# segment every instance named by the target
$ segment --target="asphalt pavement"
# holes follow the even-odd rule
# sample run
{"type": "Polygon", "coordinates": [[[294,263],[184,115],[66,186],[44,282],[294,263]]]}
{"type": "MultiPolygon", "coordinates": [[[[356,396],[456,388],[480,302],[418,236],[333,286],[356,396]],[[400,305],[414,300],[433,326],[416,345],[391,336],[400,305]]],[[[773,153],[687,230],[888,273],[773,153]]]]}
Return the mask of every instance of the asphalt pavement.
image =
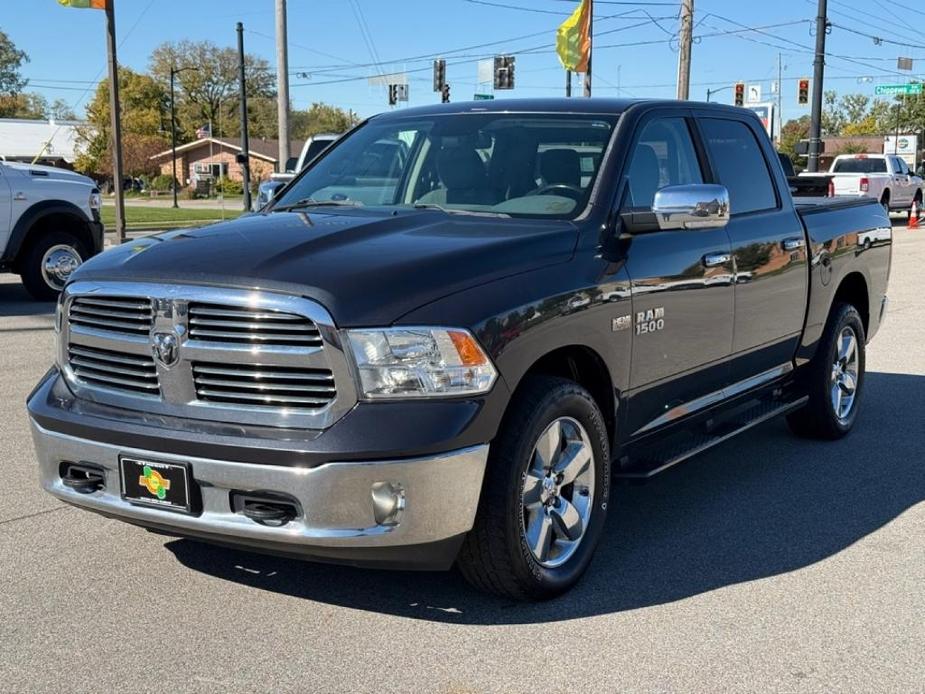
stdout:
{"type": "Polygon", "coordinates": [[[39,490],[24,398],[53,361],[52,305],[32,303],[12,276],[0,283],[0,691],[320,691],[443,692],[524,691],[924,692],[925,683],[925,233],[896,228],[889,319],[869,348],[863,409],[853,435],[840,442],[818,443],[794,439],[782,421],[770,422],[641,486],[615,487],[609,526],[589,572],[574,591],[550,603],[527,605],[486,597],[469,588],[457,573],[378,572],[279,559],[164,537],[66,506],[39,490]]]}

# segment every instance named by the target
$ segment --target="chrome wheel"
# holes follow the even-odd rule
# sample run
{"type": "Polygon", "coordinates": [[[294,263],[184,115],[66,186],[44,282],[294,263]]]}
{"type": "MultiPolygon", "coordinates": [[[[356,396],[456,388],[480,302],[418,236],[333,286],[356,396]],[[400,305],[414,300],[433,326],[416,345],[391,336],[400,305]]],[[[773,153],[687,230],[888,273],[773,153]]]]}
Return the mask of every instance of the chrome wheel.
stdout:
{"type": "Polygon", "coordinates": [[[74,247],[64,244],[59,244],[51,247],[45,252],[41,262],[42,277],[47,285],[56,291],[61,291],[72,273],[82,263],[82,258],[74,247]]]}
{"type": "Polygon", "coordinates": [[[849,326],[842,329],[838,339],[836,354],[831,373],[831,400],[834,412],[837,418],[842,421],[847,420],[853,409],[856,397],[858,382],[858,351],[857,336],[853,328],[849,326]]]}
{"type": "Polygon", "coordinates": [[[547,569],[562,565],[575,553],[585,534],[591,514],[595,481],[594,453],[588,434],[578,421],[569,417],[561,417],[552,422],[539,437],[532,453],[524,478],[522,493],[522,530],[527,544],[535,560],[547,569]]]}

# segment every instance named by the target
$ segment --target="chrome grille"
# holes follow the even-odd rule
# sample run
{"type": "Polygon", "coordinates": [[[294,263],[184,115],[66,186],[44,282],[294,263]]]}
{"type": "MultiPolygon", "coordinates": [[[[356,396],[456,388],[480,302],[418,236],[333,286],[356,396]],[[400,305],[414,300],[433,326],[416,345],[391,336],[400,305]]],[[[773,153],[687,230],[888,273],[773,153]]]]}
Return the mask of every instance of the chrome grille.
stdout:
{"type": "Polygon", "coordinates": [[[135,394],[156,397],[160,396],[160,386],[155,363],[152,357],[111,350],[106,350],[71,344],[68,349],[68,360],[70,368],[78,380],[90,385],[135,394]]]}
{"type": "Polygon", "coordinates": [[[68,315],[70,325],[130,335],[147,336],[155,320],[150,299],[127,297],[94,296],[76,297],[71,303],[68,315]]]}
{"type": "Polygon", "coordinates": [[[320,333],[314,322],[303,316],[262,308],[242,307],[192,302],[189,306],[189,327],[191,339],[212,342],[311,347],[319,347],[323,344],[320,333]]]}
{"type": "Polygon", "coordinates": [[[300,409],[317,409],[325,407],[333,401],[336,395],[333,375],[330,370],[262,365],[234,365],[215,363],[193,363],[193,372],[198,400],[211,402],[247,404],[300,409]]]}

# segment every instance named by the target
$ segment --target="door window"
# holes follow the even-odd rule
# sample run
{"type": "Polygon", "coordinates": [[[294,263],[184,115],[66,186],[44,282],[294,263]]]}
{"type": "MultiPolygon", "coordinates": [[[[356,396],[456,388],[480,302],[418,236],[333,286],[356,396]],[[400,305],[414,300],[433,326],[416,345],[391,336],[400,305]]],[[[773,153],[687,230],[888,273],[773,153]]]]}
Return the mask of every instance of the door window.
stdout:
{"type": "Polygon", "coordinates": [[[656,191],[667,186],[704,183],[699,163],[685,118],[654,119],[645,126],[635,146],[627,176],[628,182],[628,206],[632,208],[652,208],[656,191]]]}
{"type": "Polygon", "coordinates": [[[741,214],[777,208],[778,204],[767,163],[758,142],[750,128],[744,122],[709,118],[701,121],[708,152],[719,182],[729,190],[731,213],[741,214]]]}

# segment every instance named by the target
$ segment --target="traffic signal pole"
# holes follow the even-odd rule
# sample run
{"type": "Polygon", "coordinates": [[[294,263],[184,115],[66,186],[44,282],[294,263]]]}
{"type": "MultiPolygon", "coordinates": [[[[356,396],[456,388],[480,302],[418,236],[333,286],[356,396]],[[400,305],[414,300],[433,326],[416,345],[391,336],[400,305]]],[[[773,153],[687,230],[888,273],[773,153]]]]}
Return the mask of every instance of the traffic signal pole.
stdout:
{"type": "Polygon", "coordinates": [[[243,23],[238,22],[236,28],[238,40],[240,104],[241,132],[242,147],[240,151],[243,183],[243,205],[245,213],[251,210],[250,172],[248,124],[248,118],[245,63],[244,40],[244,30],[243,23]]]}
{"type": "Polygon", "coordinates": [[[828,25],[827,16],[827,0],[818,0],[818,10],[816,22],[816,38],[813,81],[812,88],[812,102],[807,171],[813,173],[818,171],[821,145],[821,121],[824,84],[825,53],[826,33],[828,25]]]}
{"type": "Polygon", "coordinates": [[[106,3],[108,70],[109,78],[113,160],[113,170],[115,201],[115,214],[116,230],[120,244],[126,240],[126,229],[124,205],[121,120],[119,89],[116,33],[114,11],[114,1],[106,3]]]}

